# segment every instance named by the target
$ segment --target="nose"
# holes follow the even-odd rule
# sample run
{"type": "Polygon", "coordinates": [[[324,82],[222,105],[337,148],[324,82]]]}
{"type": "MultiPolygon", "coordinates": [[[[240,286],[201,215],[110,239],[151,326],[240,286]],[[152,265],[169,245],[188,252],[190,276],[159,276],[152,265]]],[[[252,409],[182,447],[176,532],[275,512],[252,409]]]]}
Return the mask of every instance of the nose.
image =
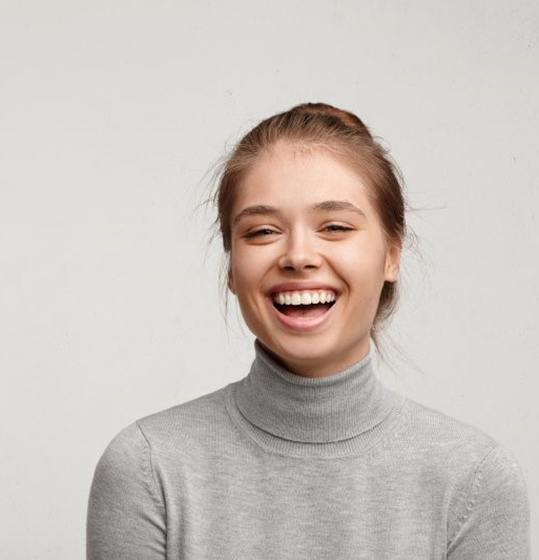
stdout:
{"type": "Polygon", "coordinates": [[[301,231],[297,231],[291,234],[286,242],[284,252],[279,259],[279,266],[283,269],[287,269],[300,270],[306,268],[317,268],[321,266],[322,258],[317,250],[316,245],[312,239],[310,239],[307,233],[301,231]]]}

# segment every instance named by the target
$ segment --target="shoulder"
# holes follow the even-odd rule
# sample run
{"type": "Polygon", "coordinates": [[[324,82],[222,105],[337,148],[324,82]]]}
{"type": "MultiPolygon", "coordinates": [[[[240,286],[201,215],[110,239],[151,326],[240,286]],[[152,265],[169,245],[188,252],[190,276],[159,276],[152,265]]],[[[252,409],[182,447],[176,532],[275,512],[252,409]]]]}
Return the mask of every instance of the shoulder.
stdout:
{"type": "Polygon", "coordinates": [[[409,416],[408,429],[405,434],[406,443],[414,442],[413,453],[421,465],[422,475],[435,482],[443,492],[447,510],[448,542],[452,551],[464,538],[474,539],[481,531],[488,532],[490,526],[494,534],[496,524],[500,529],[513,526],[514,530],[521,533],[515,537],[520,543],[525,543],[529,524],[529,501],[527,483],[523,470],[513,451],[489,434],[473,425],[408,398],[409,416]]]}
{"type": "Polygon", "coordinates": [[[136,422],[132,423],[124,427],[114,435],[105,448],[99,459],[96,469],[97,472],[108,472],[118,475],[123,474],[128,477],[136,472],[145,472],[147,469],[147,460],[149,457],[149,451],[146,439],[136,422]]]}
{"type": "Polygon", "coordinates": [[[408,418],[406,427],[400,435],[400,447],[401,459],[417,468],[420,472],[422,477],[436,483],[457,501],[466,501],[473,490],[472,486],[480,482],[484,485],[489,481],[506,481],[512,477],[514,484],[523,486],[523,473],[517,459],[511,450],[490,434],[475,426],[445,413],[407,398],[408,418]]]}
{"type": "Polygon", "coordinates": [[[228,423],[228,417],[224,401],[224,394],[228,385],[211,392],[177,405],[140,417],[121,429],[110,439],[101,461],[121,461],[123,457],[133,465],[138,465],[139,469],[157,456],[162,454],[166,455],[184,453],[219,437],[219,431],[225,429],[228,423]]]}
{"type": "Polygon", "coordinates": [[[116,484],[122,480],[132,485],[138,479],[141,486],[146,485],[154,486],[157,484],[156,465],[157,458],[161,455],[168,456],[184,454],[196,444],[198,447],[217,435],[218,429],[226,425],[227,415],[223,400],[224,392],[228,385],[215,391],[177,405],[140,417],[122,428],[111,437],[100,457],[96,469],[97,475],[105,479],[105,473],[116,484]]]}
{"type": "Polygon", "coordinates": [[[462,478],[449,504],[447,541],[449,558],[482,557],[494,559],[500,558],[529,558],[530,536],[530,505],[527,481],[523,471],[513,452],[503,444],[496,442],[476,464],[471,466],[466,476],[462,478]]]}
{"type": "Polygon", "coordinates": [[[119,431],[109,442],[98,461],[94,472],[88,497],[86,535],[88,558],[117,558],[121,547],[122,557],[164,558],[164,551],[166,547],[166,515],[165,496],[161,482],[153,461],[149,442],[137,422],[133,422],[119,431]],[[122,537],[119,543],[118,535],[122,537]]]}
{"type": "Polygon", "coordinates": [[[169,443],[174,444],[191,441],[198,441],[205,438],[213,431],[224,425],[227,418],[225,403],[225,392],[229,389],[229,384],[216,390],[185,402],[140,418],[136,422],[140,429],[152,443],[165,445],[169,443]]]}
{"type": "Polygon", "coordinates": [[[148,502],[159,510],[163,509],[162,500],[152,463],[150,448],[147,440],[137,423],[133,422],[119,431],[109,442],[100,456],[95,468],[92,481],[89,502],[89,511],[96,512],[109,511],[124,505],[148,502]]]}
{"type": "Polygon", "coordinates": [[[487,453],[500,444],[494,437],[476,426],[409,398],[407,398],[408,418],[407,428],[403,436],[412,439],[418,443],[421,452],[440,457],[445,461],[456,466],[461,461],[466,464],[475,463],[485,457],[487,453]]]}

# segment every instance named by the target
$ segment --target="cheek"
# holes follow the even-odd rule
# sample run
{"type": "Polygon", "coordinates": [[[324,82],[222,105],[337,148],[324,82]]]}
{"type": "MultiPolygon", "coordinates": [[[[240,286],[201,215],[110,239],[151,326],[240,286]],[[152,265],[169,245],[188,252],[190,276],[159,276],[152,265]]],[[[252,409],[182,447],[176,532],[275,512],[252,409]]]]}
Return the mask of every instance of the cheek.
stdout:
{"type": "Polygon", "coordinates": [[[269,249],[261,246],[245,247],[239,247],[234,249],[230,260],[231,268],[237,283],[241,282],[247,284],[259,281],[274,262],[275,256],[269,249]]]}
{"type": "Polygon", "coordinates": [[[377,251],[363,247],[347,254],[345,258],[333,259],[335,269],[349,285],[351,290],[357,297],[363,301],[371,300],[378,297],[378,293],[384,277],[384,256],[377,251]]]}
{"type": "Polygon", "coordinates": [[[261,307],[261,290],[264,284],[264,276],[267,269],[260,260],[255,258],[251,255],[236,254],[231,260],[230,264],[234,287],[236,296],[244,314],[249,312],[253,309],[257,309],[261,307]]]}

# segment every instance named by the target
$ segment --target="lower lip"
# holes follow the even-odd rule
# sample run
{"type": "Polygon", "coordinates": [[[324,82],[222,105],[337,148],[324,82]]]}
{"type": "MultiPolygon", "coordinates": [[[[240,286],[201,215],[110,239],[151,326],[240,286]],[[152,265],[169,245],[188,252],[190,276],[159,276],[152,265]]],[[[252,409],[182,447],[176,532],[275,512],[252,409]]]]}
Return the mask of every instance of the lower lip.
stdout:
{"type": "Polygon", "coordinates": [[[331,316],[337,304],[337,300],[323,315],[312,319],[287,316],[279,312],[272,302],[271,298],[266,298],[273,313],[282,324],[288,328],[297,332],[306,332],[315,330],[325,324],[331,316]]]}

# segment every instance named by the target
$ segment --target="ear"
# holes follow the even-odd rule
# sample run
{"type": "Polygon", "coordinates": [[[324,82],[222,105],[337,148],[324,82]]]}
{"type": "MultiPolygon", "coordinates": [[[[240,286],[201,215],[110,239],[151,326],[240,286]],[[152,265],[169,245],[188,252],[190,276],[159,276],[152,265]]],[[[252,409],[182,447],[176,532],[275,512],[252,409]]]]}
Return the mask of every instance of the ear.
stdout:
{"type": "Polygon", "coordinates": [[[397,281],[399,272],[400,260],[401,253],[402,247],[401,243],[394,243],[389,246],[386,254],[385,271],[385,280],[391,282],[397,281]]]}

